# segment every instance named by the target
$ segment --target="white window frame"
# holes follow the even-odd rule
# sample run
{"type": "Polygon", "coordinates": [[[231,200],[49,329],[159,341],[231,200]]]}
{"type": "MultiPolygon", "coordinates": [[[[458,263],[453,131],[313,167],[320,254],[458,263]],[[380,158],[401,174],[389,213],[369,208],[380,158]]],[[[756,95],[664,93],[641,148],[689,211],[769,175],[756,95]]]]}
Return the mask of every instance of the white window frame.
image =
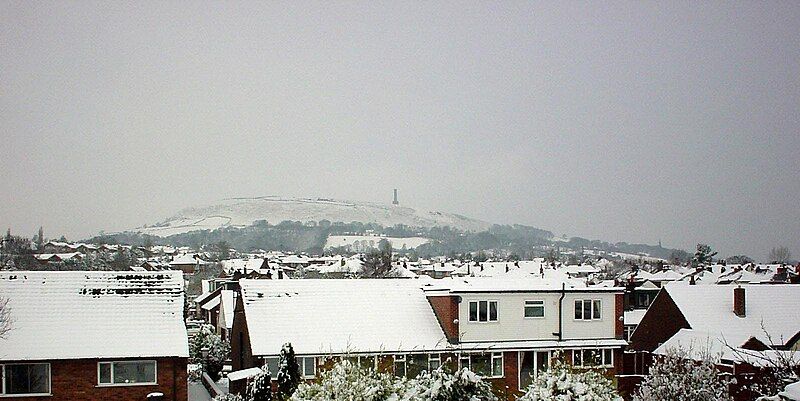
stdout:
{"type": "Polygon", "coordinates": [[[428,370],[431,371],[434,369],[430,366],[432,361],[436,361],[438,364],[437,369],[442,366],[441,361],[441,354],[437,353],[433,353],[435,354],[429,354],[428,357],[428,370]]]}
{"type": "Polygon", "coordinates": [[[407,369],[409,368],[407,363],[408,359],[406,354],[393,354],[392,371],[393,374],[397,375],[396,365],[402,363],[403,367],[403,373],[402,377],[406,377],[408,373],[407,369]]]}
{"type": "Polygon", "coordinates": [[[467,315],[468,313],[467,319],[469,323],[495,323],[499,321],[499,304],[498,300],[484,299],[479,300],[473,300],[469,301],[468,306],[467,315]],[[480,320],[480,304],[484,302],[486,303],[486,320],[480,320]],[[476,320],[472,320],[471,311],[472,304],[476,304],[476,320]],[[494,320],[491,319],[491,304],[494,304],[495,306],[496,315],[494,320]]]}
{"type": "Polygon", "coordinates": [[[0,364],[0,398],[11,397],[20,397],[43,396],[52,396],[52,372],[50,363],[7,363],[5,364],[0,364]],[[48,390],[44,393],[35,393],[13,394],[7,394],[6,383],[6,366],[9,365],[15,366],[18,365],[46,365],[48,373],[48,390]]]}
{"type": "Polygon", "coordinates": [[[581,318],[575,317],[575,313],[573,311],[573,321],[603,321],[602,304],[602,299],[577,299],[573,302],[576,307],[580,303],[581,318]],[[589,311],[590,315],[588,320],[584,315],[584,307],[587,302],[590,304],[590,309],[589,311]],[[595,302],[599,302],[599,308],[595,308],[595,302]],[[597,313],[598,317],[594,317],[597,313]]]}
{"type": "Polygon", "coordinates": [[[502,352],[491,353],[490,360],[490,366],[491,374],[490,378],[504,378],[504,356],[502,352]],[[495,359],[499,359],[500,367],[500,375],[495,377],[494,372],[494,367],[495,359]]]}
{"type": "Polygon", "coordinates": [[[545,300],[524,300],[523,317],[525,319],[543,319],[546,317],[545,304],[545,300]],[[526,316],[526,312],[529,307],[532,308],[536,308],[541,307],[542,312],[542,316],[526,316]]]}
{"type": "Polygon", "coordinates": [[[301,374],[302,378],[307,379],[316,378],[316,357],[304,357],[302,356],[297,358],[301,359],[300,360],[300,364],[301,374]],[[313,372],[310,376],[306,374],[306,364],[309,359],[312,364],[312,368],[313,372]]]}
{"type": "Polygon", "coordinates": [[[97,362],[97,387],[117,387],[140,386],[158,385],[158,364],[156,360],[146,359],[148,360],[126,360],[104,361],[97,362]],[[154,382],[130,383],[114,383],[114,364],[119,363],[131,363],[134,362],[152,362],[154,366],[154,382]],[[110,364],[110,383],[100,383],[100,366],[104,364],[110,364]]]}
{"type": "Polygon", "coordinates": [[[624,337],[626,337],[626,341],[630,342],[632,335],[635,330],[637,326],[638,325],[624,325],[623,328],[624,333],[624,337]]]}
{"type": "Polygon", "coordinates": [[[613,349],[609,348],[585,348],[583,349],[573,349],[572,364],[574,367],[587,368],[614,368],[614,354],[613,349]],[[590,351],[595,351],[599,353],[600,357],[600,364],[596,365],[586,363],[586,355],[590,351]],[[581,363],[576,365],[574,352],[581,352],[581,363]],[[609,359],[607,362],[605,359],[606,351],[609,351],[609,359]]]}

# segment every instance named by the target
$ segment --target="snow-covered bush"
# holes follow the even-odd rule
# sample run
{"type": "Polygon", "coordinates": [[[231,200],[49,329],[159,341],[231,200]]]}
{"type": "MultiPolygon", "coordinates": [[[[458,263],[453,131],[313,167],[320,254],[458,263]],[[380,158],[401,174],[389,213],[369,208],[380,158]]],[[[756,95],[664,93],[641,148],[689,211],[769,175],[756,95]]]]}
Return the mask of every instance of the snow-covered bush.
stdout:
{"type": "Polygon", "coordinates": [[[202,365],[204,371],[215,381],[219,380],[221,371],[230,351],[230,345],[224,341],[216,334],[213,326],[209,325],[203,325],[195,335],[190,338],[189,345],[189,363],[202,365]],[[205,348],[208,352],[206,357],[203,359],[203,351],[205,348]]]}
{"type": "Polygon", "coordinates": [[[634,401],[659,401],[663,400],[682,401],[731,401],[728,388],[728,380],[721,376],[714,362],[710,357],[706,357],[699,361],[689,358],[689,354],[685,349],[669,349],[666,355],[656,358],[650,368],[649,375],[644,380],[634,396],[634,401]]]}
{"type": "Polygon", "coordinates": [[[337,400],[360,401],[497,401],[497,397],[492,392],[491,386],[480,377],[466,368],[452,374],[440,369],[430,372],[423,372],[415,379],[407,379],[389,374],[366,369],[353,365],[348,359],[338,363],[330,370],[322,373],[318,381],[311,384],[301,384],[290,399],[294,401],[324,401],[337,400]]]}
{"type": "Polygon", "coordinates": [[[497,397],[493,394],[491,386],[488,382],[483,381],[481,377],[465,368],[458,371],[453,374],[445,372],[441,368],[430,372],[424,371],[415,379],[407,381],[404,399],[416,401],[461,401],[465,400],[476,401],[496,401],[497,397]]]}
{"type": "Polygon", "coordinates": [[[212,401],[244,401],[244,399],[240,396],[236,394],[222,394],[224,395],[219,395],[215,397],[214,397],[212,401]]]}
{"type": "Polygon", "coordinates": [[[260,372],[249,380],[246,391],[247,396],[246,397],[247,401],[272,401],[271,376],[265,365],[260,372]]]}
{"type": "Polygon", "coordinates": [[[380,373],[359,367],[344,359],[338,363],[331,369],[322,373],[317,381],[310,384],[306,383],[300,384],[291,399],[295,401],[324,401],[337,400],[360,401],[375,401],[396,400],[400,399],[405,390],[405,379],[395,377],[387,373],[380,373]]]}
{"type": "Polygon", "coordinates": [[[277,376],[277,381],[278,389],[277,396],[278,400],[283,401],[287,400],[294,392],[297,388],[300,382],[300,369],[291,343],[285,343],[280,352],[279,365],[277,376]]]}
{"type": "Polygon", "coordinates": [[[618,395],[612,382],[597,370],[590,369],[586,370],[578,370],[566,365],[556,357],[550,370],[540,372],[534,381],[529,385],[520,401],[622,401],[622,398],[618,395]]]}

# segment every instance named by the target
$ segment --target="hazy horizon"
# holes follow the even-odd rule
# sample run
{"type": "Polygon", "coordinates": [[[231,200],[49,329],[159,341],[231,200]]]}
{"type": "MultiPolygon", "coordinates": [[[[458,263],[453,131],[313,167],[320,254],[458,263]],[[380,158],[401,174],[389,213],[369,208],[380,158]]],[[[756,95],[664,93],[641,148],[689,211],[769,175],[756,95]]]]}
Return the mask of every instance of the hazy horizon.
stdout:
{"type": "Polygon", "coordinates": [[[745,254],[764,261],[770,248],[783,245],[800,258],[800,157],[800,2],[628,3],[552,3],[243,2],[231,3],[175,2],[130,3],[84,2],[34,3],[8,0],[0,4],[0,227],[30,237],[43,225],[47,237],[78,239],[99,232],[132,228],[161,221],[181,209],[226,198],[272,195],[390,203],[392,188],[399,188],[401,204],[459,214],[495,223],[520,223],[564,234],[612,242],[647,243],[691,250],[697,242],[708,243],[722,255],[745,254]]]}

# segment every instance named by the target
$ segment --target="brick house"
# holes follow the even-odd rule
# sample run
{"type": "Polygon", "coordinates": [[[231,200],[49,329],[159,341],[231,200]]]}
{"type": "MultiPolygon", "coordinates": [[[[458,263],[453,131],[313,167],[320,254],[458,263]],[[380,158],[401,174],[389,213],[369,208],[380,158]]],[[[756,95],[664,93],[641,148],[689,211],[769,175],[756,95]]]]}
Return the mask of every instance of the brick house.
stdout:
{"type": "Polygon", "coordinates": [[[427,280],[376,279],[372,280],[240,280],[240,291],[237,295],[231,338],[233,370],[230,388],[232,392],[242,391],[251,368],[266,364],[272,372],[276,372],[279,352],[283,343],[292,342],[304,378],[311,379],[337,359],[348,358],[363,366],[411,377],[423,370],[444,366],[449,368],[468,367],[492,383],[498,395],[513,399],[559,353],[574,365],[600,367],[613,377],[621,367],[622,334],[622,288],[589,288],[579,281],[538,279],[530,275],[527,281],[490,278],[427,280]]]}
{"type": "Polygon", "coordinates": [[[0,398],[11,400],[145,400],[149,393],[162,393],[164,400],[187,401],[187,373],[188,344],[183,317],[184,294],[182,274],[178,272],[89,272],[81,271],[43,272],[17,271],[0,273],[0,294],[7,298],[12,320],[12,329],[0,343],[0,373],[4,379],[0,388],[0,398]]]}
{"type": "Polygon", "coordinates": [[[779,353],[797,349],[800,339],[800,322],[795,318],[800,307],[800,287],[793,285],[691,285],[686,282],[676,282],[663,286],[631,337],[630,351],[626,354],[624,368],[625,378],[622,382],[623,394],[628,395],[633,391],[647,372],[654,356],[664,354],[670,349],[678,347],[689,350],[688,357],[699,358],[706,354],[719,355],[719,369],[737,378],[737,385],[732,386],[731,391],[736,400],[747,400],[756,398],[744,389],[744,385],[753,381],[765,369],[770,368],[762,362],[779,353]]]}
{"type": "Polygon", "coordinates": [[[201,266],[206,264],[206,262],[202,260],[198,254],[182,254],[173,258],[169,263],[170,268],[175,270],[179,270],[186,274],[194,274],[199,270],[201,266]]]}

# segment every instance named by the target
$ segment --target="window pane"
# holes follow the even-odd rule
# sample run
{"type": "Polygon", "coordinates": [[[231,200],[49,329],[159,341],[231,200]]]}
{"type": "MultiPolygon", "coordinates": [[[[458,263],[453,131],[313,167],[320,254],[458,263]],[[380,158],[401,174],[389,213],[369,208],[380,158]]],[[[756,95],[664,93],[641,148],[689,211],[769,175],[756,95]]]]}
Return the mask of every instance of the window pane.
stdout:
{"type": "Polygon", "coordinates": [[[589,320],[592,318],[591,305],[592,305],[591,301],[584,301],[583,304],[583,320],[589,320]]]}
{"type": "Polygon", "coordinates": [[[405,355],[394,355],[394,372],[396,376],[401,377],[406,377],[406,359],[405,355]]]}
{"type": "Polygon", "coordinates": [[[576,300],[575,303],[575,319],[579,320],[582,319],[583,314],[582,313],[582,301],[578,300],[576,300]]]}
{"type": "Polygon", "coordinates": [[[271,376],[271,379],[276,379],[277,374],[279,366],[279,358],[271,357],[270,358],[266,358],[267,366],[269,372],[271,376]]]}
{"type": "Polygon", "coordinates": [[[582,359],[581,350],[573,350],[573,365],[576,366],[582,366],[582,359]]]}
{"type": "Polygon", "coordinates": [[[49,365],[45,364],[21,364],[17,365],[5,365],[5,374],[6,394],[30,394],[49,393],[49,365]]]}
{"type": "Polygon", "coordinates": [[[593,303],[594,304],[593,311],[593,319],[600,319],[601,317],[601,301],[599,300],[594,300],[593,303]]]}
{"type": "Polygon", "coordinates": [[[315,362],[313,357],[304,357],[303,360],[303,375],[307,377],[309,377],[314,376],[315,372],[315,362]]]}
{"type": "Polygon", "coordinates": [[[477,321],[478,313],[478,303],[474,301],[473,301],[469,303],[469,321],[477,321]]]}
{"type": "Polygon", "coordinates": [[[487,320],[488,306],[488,302],[486,301],[480,301],[479,304],[479,321],[484,322],[488,321],[487,320]]]}
{"type": "Polygon", "coordinates": [[[113,378],[115,384],[142,383],[155,383],[155,362],[151,361],[147,362],[138,362],[115,362],[113,365],[113,378]]]}
{"type": "Polygon", "coordinates": [[[376,357],[374,356],[365,356],[359,358],[359,366],[366,369],[374,369],[375,367],[376,361],[376,357]]]}
{"type": "Polygon", "coordinates": [[[519,353],[520,363],[520,385],[519,383],[520,390],[524,390],[526,388],[531,384],[533,380],[534,370],[534,351],[524,351],[519,353]]]}
{"type": "Polygon", "coordinates": [[[104,384],[111,384],[111,363],[99,363],[99,383],[104,384]]]}
{"type": "Polygon", "coordinates": [[[498,319],[497,303],[496,301],[493,301],[489,302],[489,320],[492,321],[497,321],[498,319]]]}
{"type": "Polygon", "coordinates": [[[612,358],[612,350],[610,349],[606,349],[604,350],[603,351],[603,364],[606,365],[610,365],[613,363],[612,358]]]}
{"type": "Polygon", "coordinates": [[[479,375],[487,377],[491,375],[491,359],[490,354],[471,354],[471,363],[472,367],[471,370],[475,373],[479,375]]]}
{"type": "Polygon", "coordinates": [[[503,361],[502,354],[498,355],[494,355],[492,358],[492,376],[497,377],[502,377],[503,375],[503,365],[502,367],[503,361]]]}
{"type": "Polygon", "coordinates": [[[415,378],[423,371],[427,370],[428,359],[427,355],[423,354],[415,354],[408,357],[407,377],[411,378],[415,378]]]}
{"type": "Polygon", "coordinates": [[[460,364],[459,368],[466,368],[471,370],[471,360],[469,355],[461,355],[459,358],[459,364],[460,364]]]}
{"type": "Polygon", "coordinates": [[[536,363],[537,367],[537,371],[542,372],[540,371],[545,371],[548,369],[549,361],[549,353],[546,351],[539,351],[541,352],[537,352],[537,358],[536,363]]]}
{"type": "Polygon", "coordinates": [[[544,301],[525,301],[525,317],[544,317],[544,301]]]}
{"type": "Polygon", "coordinates": [[[438,369],[441,365],[441,363],[440,356],[437,354],[433,354],[429,356],[429,370],[434,370],[438,369]]]}
{"type": "Polygon", "coordinates": [[[600,353],[595,349],[591,349],[587,350],[584,350],[583,361],[585,366],[595,366],[600,365],[601,360],[600,359],[600,353]]]}

